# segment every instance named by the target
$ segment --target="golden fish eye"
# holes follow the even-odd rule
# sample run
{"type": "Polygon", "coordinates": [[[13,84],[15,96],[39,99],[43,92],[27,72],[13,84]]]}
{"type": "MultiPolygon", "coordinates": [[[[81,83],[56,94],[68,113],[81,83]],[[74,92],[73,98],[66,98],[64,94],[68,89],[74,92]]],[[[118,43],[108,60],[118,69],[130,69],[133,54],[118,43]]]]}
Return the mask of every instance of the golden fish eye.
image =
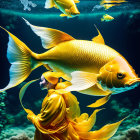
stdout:
{"type": "Polygon", "coordinates": [[[117,78],[119,79],[123,79],[125,76],[125,74],[121,73],[117,73],[117,78]]]}

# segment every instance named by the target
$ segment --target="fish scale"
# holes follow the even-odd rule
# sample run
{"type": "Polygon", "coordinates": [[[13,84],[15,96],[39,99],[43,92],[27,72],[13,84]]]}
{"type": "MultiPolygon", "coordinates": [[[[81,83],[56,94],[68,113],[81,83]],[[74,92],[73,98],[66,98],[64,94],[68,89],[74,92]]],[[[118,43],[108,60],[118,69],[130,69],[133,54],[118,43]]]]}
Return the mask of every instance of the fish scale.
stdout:
{"type": "MultiPolygon", "coordinates": [[[[56,61],[66,64],[64,65],[69,65],[73,67],[74,68],[78,68],[79,71],[81,67],[82,69],[85,67],[87,69],[87,66],[94,67],[98,68],[98,71],[95,72],[99,72],[99,69],[108,62],[112,59],[119,55],[118,52],[117,52],[109,47],[90,41],[77,40],[73,40],[71,41],[67,41],[59,44],[53,48],[43,54],[39,54],[40,61],[41,60],[51,60],[52,62],[58,60],[56,61]]],[[[91,70],[86,70],[90,72],[91,72],[91,70]]]]}

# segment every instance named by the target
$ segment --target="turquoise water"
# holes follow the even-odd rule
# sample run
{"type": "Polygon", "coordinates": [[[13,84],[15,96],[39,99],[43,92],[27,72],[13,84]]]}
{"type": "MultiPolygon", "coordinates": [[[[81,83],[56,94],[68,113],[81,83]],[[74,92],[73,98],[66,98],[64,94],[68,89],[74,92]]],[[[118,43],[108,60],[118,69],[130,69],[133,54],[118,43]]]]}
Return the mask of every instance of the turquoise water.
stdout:
{"type": "MultiPolygon", "coordinates": [[[[77,7],[81,13],[79,16],[72,18],[60,17],[61,11],[55,8],[49,9],[44,9],[45,1],[31,1],[37,5],[36,7],[30,7],[32,11],[24,10],[23,4],[21,4],[20,0],[16,1],[12,0],[0,0],[0,25],[8,30],[15,35],[20,39],[33,51],[37,53],[41,53],[45,51],[41,45],[41,41],[31,30],[25,23],[22,17],[26,18],[31,23],[34,25],[48,27],[61,30],[69,34],[77,39],[90,40],[98,34],[94,26],[94,24],[98,27],[104,38],[106,44],[116,50],[124,56],[130,63],[136,71],[137,74],[140,74],[139,57],[140,47],[139,37],[140,39],[140,1],[128,1],[127,3],[123,3],[119,6],[114,6],[107,10],[100,6],[100,1],[91,1],[93,0],[85,1],[81,0],[77,7]],[[108,14],[114,17],[114,20],[107,22],[101,22],[101,19],[104,14],[108,14]]],[[[18,94],[20,89],[26,82],[36,78],[40,78],[42,74],[45,70],[45,68],[41,67],[32,72],[28,79],[20,85],[9,90],[7,90],[7,94],[0,96],[0,133],[1,131],[0,139],[5,140],[9,139],[13,136],[24,133],[29,137],[32,138],[34,134],[34,128],[32,124],[27,120],[26,115],[20,104],[18,94]]],[[[112,96],[111,100],[107,104],[102,107],[106,109],[99,113],[97,117],[97,121],[96,125],[94,129],[98,129],[105,124],[115,122],[129,115],[130,115],[124,122],[120,127],[116,136],[121,133],[123,134],[124,132],[133,127],[135,127],[138,131],[140,123],[140,111],[139,113],[140,105],[140,94],[139,96],[140,86],[134,89],[117,95],[112,96]]],[[[10,65],[6,57],[7,46],[8,40],[8,35],[4,31],[0,29],[0,89],[4,88],[8,84],[9,78],[9,69],[10,65]]],[[[39,113],[41,103],[47,92],[40,90],[39,83],[37,82],[28,89],[29,94],[26,94],[23,101],[24,104],[31,109],[36,113],[39,113]]],[[[100,97],[91,96],[78,93],[74,92],[80,104],[81,112],[86,112],[90,114],[94,111],[86,106],[92,103],[100,97]]],[[[115,139],[115,138],[111,140],[120,140],[120,137],[115,139]]],[[[133,137],[129,140],[138,140],[133,137]]]]}

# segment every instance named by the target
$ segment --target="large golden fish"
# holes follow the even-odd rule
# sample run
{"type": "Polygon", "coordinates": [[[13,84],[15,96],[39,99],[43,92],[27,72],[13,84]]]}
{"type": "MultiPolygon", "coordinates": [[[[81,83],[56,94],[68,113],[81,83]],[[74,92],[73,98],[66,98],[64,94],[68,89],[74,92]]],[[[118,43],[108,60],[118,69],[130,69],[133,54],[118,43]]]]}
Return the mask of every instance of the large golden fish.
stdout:
{"type": "Polygon", "coordinates": [[[47,69],[55,71],[61,73],[62,77],[67,80],[71,81],[72,85],[66,88],[67,91],[78,91],[82,93],[101,96],[110,94],[111,93],[120,93],[131,89],[137,86],[140,80],[133,69],[124,57],[116,51],[105,44],[103,38],[98,30],[99,35],[91,40],[93,41],[79,40],[75,39],[71,36],[61,31],[49,28],[33,26],[27,20],[26,22],[37,35],[41,38],[42,44],[45,49],[49,49],[45,53],[37,54],[31,51],[25,44],[12,34],[7,31],[9,35],[9,41],[8,45],[7,56],[9,61],[12,65],[10,69],[10,81],[7,87],[1,90],[2,91],[18,85],[26,79],[33,70],[42,65],[44,65],[47,69]]]}
{"type": "Polygon", "coordinates": [[[81,1],[77,0],[46,0],[45,7],[46,8],[48,9],[49,8],[55,7],[59,9],[64,13],[59,16],[65,17],[64,16],[72,17],[76,15],[80,14],[80,13],[77,8],[75,3],[79,3],[81,1]]]}

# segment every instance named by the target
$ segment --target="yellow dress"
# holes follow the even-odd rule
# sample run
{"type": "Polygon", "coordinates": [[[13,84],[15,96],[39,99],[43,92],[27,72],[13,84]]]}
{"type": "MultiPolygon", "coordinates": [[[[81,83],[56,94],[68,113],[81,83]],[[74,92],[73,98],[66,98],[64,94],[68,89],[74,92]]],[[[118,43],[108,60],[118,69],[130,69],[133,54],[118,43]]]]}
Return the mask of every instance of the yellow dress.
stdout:
{"type": "MultiPolygon", "coordinates": [[[[71,93],[70,92],[64,93],[63,89],[69,85],[69,82],[62,82],[56,84],[55,89],[50,89],[42,104],[42,108],[40,112],[40,114],[36,115],[30,110],[23,107],[26,112],[28,113],[27,118],[33,123],[36,128],[34,139],[35,140],[107,140],[113,136],[117,130],[119,126],[124,119],[120,121],[113,124],[108,124],[104,126],[100,129],[95,131],[90,131],[94,125],[96,121],[96,115],[101,109],[95,109],[91,115],[90,117],[87,113],[80,114],[80,110],[79,103],[76,97],[71,93]]],[[[20,100],[21,102],[24,93],[29,84],[28,83],[21,89],[20,96],[20,100]]]]}
{"type": "MultiPolygon", "coordinates": [[[[28,114],[27,118],[34,124],[36,128],[35,137],[34,139],[37,140],[54,140],[52,139],[59,140],[72,140],[75,134],[69,133],[70,129],[72,132],[72,127],[70,122],[80,116],[80,111],[79,104],[75,96],[69,92],[70,93],[64,94],[60,94],[53,89],[50,89],[42,104],[42,108],[40,112],[41,113],[36,116],[36,115],[32,113],[28,114]]],[[[58,88],[58,86],[63,84],[64,85],[63,83],[58,83],[56,87],[58,88]]],[[[77,138],[73,140],[78,140],[77,138]]]]}

